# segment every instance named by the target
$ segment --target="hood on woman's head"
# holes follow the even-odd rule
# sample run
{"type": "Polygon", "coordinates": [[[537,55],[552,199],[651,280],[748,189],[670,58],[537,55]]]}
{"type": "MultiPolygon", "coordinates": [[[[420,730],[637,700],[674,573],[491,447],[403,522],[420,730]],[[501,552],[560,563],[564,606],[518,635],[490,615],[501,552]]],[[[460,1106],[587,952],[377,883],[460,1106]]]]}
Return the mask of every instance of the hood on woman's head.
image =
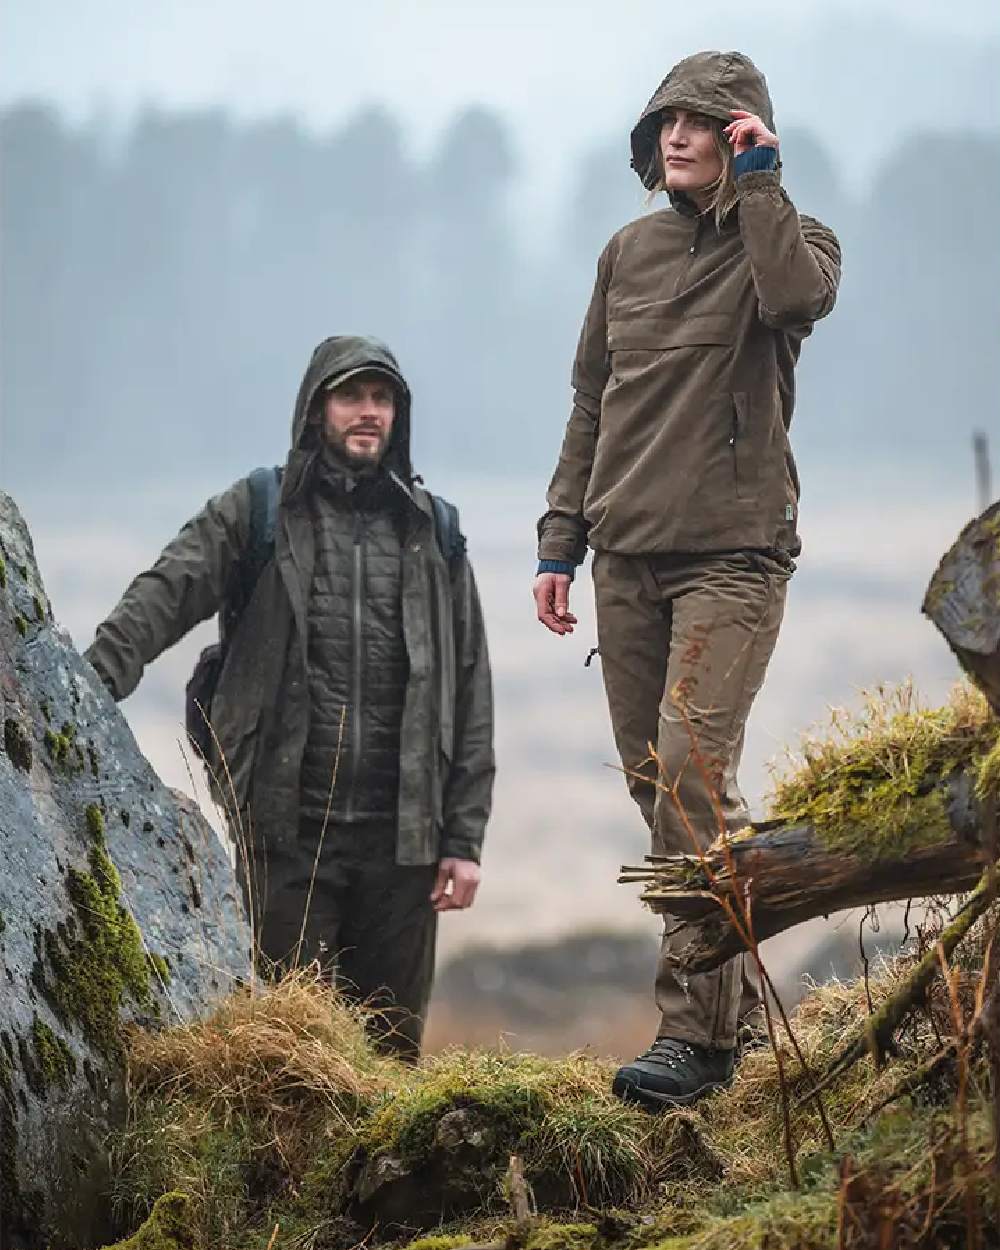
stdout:
{"type": "Polygon", "coordinates": [[[741,109],[758,115],[769,129],[774,130],[773,108],[765,77],[748,57],[738,52],[703,51],[683,59],[672,68],[651,98],[631,134],[632,167],[649,191],[656,187],[659,173],[656,157],[660,127],[659,115],[665,108],[681,108],[708,115],[728,124],[732,119],[730,110],[741,109]]]}

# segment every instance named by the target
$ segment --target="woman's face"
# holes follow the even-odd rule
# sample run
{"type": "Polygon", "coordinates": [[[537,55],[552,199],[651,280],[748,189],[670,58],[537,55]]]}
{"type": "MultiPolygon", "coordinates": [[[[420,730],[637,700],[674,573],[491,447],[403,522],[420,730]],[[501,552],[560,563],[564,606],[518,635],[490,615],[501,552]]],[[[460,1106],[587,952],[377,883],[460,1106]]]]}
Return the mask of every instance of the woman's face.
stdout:
{"type": "Polygon", "coordinates": [[[669,191],[683,192],[697,200],[698,193],[712,186],[722,174],[723,166],[715,142],[715,122],[708,116],[678,108],[664,110],[661,115],[662,122],[659,140],[666,187],[669,191]]]}

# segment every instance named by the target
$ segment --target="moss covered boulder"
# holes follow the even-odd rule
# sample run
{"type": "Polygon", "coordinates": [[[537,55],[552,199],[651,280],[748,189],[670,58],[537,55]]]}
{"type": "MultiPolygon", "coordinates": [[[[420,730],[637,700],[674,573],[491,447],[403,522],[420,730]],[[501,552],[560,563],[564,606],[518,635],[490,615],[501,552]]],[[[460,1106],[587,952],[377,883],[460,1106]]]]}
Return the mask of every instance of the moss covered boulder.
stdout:
{"type": "Polygon", "coordinates": [[[149,1026],[190,1020],[249,974],[249,934],[229,857],[215,833],[190,803],[165,787],[140,752],[124,718],[70,640],[55,624],[24,521],[10,497],[0,494],[0,856],[0,1245],[11,1250],[93,1246],[107,1240],[108,1132],[120,1122],[124,1109],[124,1029],[131,1021],[149,1026]]]}

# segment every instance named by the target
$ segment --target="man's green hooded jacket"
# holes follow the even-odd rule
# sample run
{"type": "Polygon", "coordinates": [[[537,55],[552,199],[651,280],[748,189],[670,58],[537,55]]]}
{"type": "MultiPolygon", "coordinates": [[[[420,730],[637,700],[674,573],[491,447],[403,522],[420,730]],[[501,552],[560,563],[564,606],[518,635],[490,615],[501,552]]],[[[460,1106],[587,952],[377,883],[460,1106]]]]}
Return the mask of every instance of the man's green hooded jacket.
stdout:
{"type": "MultiPolygon", "coordinates": [[[[429,494],[414,483],[410,460],[410,393],[394,357],[383,344],[368,338],[334,337],[317,346],[303,379],[294,409],[291,450],[282,476],[273,559],[264,568],[229,646],[212,705],[212,724],[223,755],[227,807],[239,808],[259,847],[286,845],[297,836],[300,802],[300,768],[309,727],[307,611],[313,573],[314,538],[309,506],[310,481],[319,452],[318,429],[308,420],[318,393],[328,382],[367,365],[393,374],[401,397],[384,465],[405,500],[401,568],[403,630],[409,665],[401,729],[397,862],[425,866],[447,856],[478,861],[491,803],[494,768],[491,678],[482,613],[471,566],[464,554],[448,563],[435,538],[433,506],[429,494]]],[[[223,606],[235,567],[250,538],[250,489],[245,478],[209,501],[166,548],[152,568],[135,578],[85,654],[116,699],[126,698],[138,684],[146,665],[223,606]]]]}

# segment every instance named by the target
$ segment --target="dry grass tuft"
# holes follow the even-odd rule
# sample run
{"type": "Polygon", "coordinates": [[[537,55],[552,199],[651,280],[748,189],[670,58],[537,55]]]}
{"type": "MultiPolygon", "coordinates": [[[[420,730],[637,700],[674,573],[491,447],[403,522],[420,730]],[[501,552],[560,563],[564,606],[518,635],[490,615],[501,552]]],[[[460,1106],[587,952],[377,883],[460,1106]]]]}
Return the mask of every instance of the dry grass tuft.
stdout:
{"type": "Polygon", "coordinates": [[[189,1097],[210,1111],[220,1107],[256,1115],[275,1114],[288,1107],[299,1112],[309,1105],[342,1112],[372,1098],[389,1087],[398,1064],[375,1054],[365,1032],[364,1011],[331,990],[312,969],[294,971],[275,984],[238,992],[226,1000],[206,1019],[158,1033],[136,1032],[129,1047],[130,1078],[138,1097],[189,1097]]]}

